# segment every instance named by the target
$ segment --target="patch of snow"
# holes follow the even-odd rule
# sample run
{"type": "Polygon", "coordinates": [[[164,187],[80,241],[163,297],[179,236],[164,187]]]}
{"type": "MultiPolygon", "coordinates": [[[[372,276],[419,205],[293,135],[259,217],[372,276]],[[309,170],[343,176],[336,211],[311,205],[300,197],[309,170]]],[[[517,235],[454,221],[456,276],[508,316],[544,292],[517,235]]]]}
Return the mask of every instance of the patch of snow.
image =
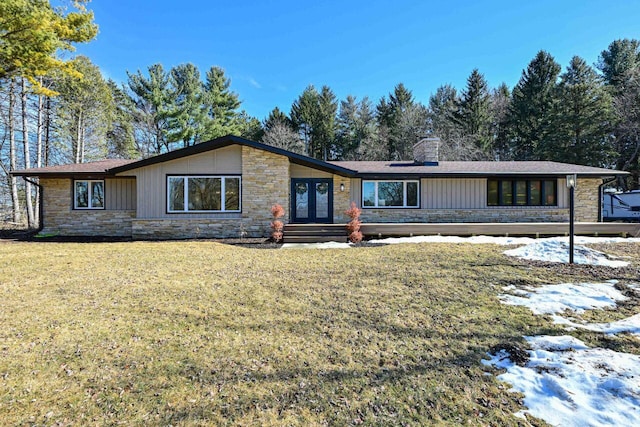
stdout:
{"type": "Polygon", "coordinates": [[[588,309],[614,308],[617,301],[626,300],[625,296],[615,288],[615,280],[602,283],[582,283],[578,284],[568,283],[553,285],[546,285],[536,288],[527,288],[527,291],[515,290],[518,295],[502,294],[497,297],[505,304],[528,307],[534,314],[555,314],[570,310],[580,314],[588,309]]]}
{"type": "Polygon", "coordinates": [[[621,333],[630,333],[636,335],[640,335],[640,314],[636,314],[631,317],[608,323],[588,323],[582,324],[573,322],[573,321],[558,316],[559,318],[557,323],[564,324],[571,328],[578,328],[613,335],[621,333]]]}
{"type": "Polygon", "coordinates": [[[521,416],[524,411],[553,425],[572,426],[640,426],[640,356],[596,348],[590,348],[578,339],[568,336],[555,337],[547,336],[538,337],[525,337],[531,347],[528,364],[523,367],[515,365],[509,358],[509,354],[503,351],[491,356],[491,360],[483,360],[483,364],[507,370],[496,378],[512,384],[512,390],[525,394],[524,404],[529,408],[514,415],[521,416]]]}
{"type": "MultiPolygon", "coordinates": [[[[569,237],[555,237],[535,239],[527,237],[484,236],[484,235],[465,237],[455,236],[451,236],[429,235],[431,236],[420,236],[377,239],[369,240],[368,243],[379,244],[423,243],[460,243],[483,244],[512,245],[525,245],[537,242],[553,241],[554,242],[569,242],[569,237]]],[[[574,242],[578,244],[601,243],[640,242],[640,238],[602,237],[574,236],[574,242]]]]}
{"type": "MultiPolygon", "coordinates": [[[[505,251],[504,254],[524,259],[554,262],[568,263],[569,259],[569,247],[568,243],[558,239],[556,240],[543,240],[513,249],[505,251]]],[[[585,264],[616,267],[623,267],[630,264],[624,261],[612,260],[604,253],[579,245],[574,245],[574,262],[578,264],[585,264]]]]}

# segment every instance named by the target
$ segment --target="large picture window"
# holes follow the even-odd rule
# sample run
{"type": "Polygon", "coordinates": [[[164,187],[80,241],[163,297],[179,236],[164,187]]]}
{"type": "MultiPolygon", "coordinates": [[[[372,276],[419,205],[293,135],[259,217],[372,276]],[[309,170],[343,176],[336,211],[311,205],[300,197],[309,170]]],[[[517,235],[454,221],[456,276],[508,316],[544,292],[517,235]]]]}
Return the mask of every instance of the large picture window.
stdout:
{"type": "Polygon", "coordinates": [[[167,208],[169,213],[188,212],[240,212],[240,177],[236,176],[167,176],[167,208]]]}
{"type": "Polygon", "coordinates": [[[419,208],[419,181],[363,181],[362,192],[362,206],[366,208],[368,207],[389,208],[419,208]]]}
{"type": "Polygon", "coordinates": [[[487,180],[487,206],[557,206],[557,180],[551,179],[529,180],[507,179],[502,180],[494,179],[487,180]]]}
{"type": "Polygon", "coordinates": [[[104,209],[104,180],[76,180],[74,183],[74,209],[104,209]]]}

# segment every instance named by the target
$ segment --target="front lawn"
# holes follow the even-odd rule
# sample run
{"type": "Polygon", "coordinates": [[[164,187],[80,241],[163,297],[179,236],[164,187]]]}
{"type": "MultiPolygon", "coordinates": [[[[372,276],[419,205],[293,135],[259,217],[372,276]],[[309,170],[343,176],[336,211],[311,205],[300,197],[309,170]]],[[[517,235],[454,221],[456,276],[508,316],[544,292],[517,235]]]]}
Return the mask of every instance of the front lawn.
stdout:
{"type": "MultiPolygon", "coordinates": [[[[635,256],[632,267],[615,270],[604,267],[555,268],[543,263],[526,263],[503,255],[504,247],[493,245],[443,244],[413,244],[333,250],[302,250],[250,249],[207,242],[38,243],[0,242],[0,419],[7,425],[107,425],[111,424],[146,425],[431,425],[435,424],[526,425],[512,414],[522,409],[520,396],[486,373],[480,361],[490,349],[523,343],[522,335],[562,334],[562,328],[522,307],[501,305],[497,297],[504,286],[615,278],[624,281],[634,279],[640,259],[636,244],[623,253],[635,256]]],[[[640,354],[638,339],[603,339],[599,344],[640,354]]],[[[534,426],[545,423],[529,418],[534,426]]]]}

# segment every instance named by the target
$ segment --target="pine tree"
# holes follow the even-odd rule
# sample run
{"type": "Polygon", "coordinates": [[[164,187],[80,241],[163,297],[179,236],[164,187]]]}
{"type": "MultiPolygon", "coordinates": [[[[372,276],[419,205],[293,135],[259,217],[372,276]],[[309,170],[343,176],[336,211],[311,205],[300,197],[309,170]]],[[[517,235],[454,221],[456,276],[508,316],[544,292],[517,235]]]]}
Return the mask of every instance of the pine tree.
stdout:
{"type": "Polygon", "coordinates": [[[230,89],[231,79],[227,78],[223,69],[214,65],[207,71],[204,85],[205,93],[204,101],[209,119],[206,125],[206,129],[205,138],[206,140],[223,136],[228,134],[241,135],[243,126],[239,111],[238,110],[241,104],[237,94],[230,89]]]}
{"type": "Polygon", "coordinates": [[[394,160],[412,159],[412,148],[420,136],[424,135],[427,130],[427,112],[425,107],[420,104],[415,103],[412,93],[401,83],[394,87],[394,92],[389,94],[389,101],[384,96],[376,107],[376,117],[379,128],[379,137],[387,143],[387,159],[394,160]]]}
{"type": "Polygon", "coordinates": [[[127,85],[130,92],[129,95],[135,108],[132,112],[134,122],[137,150],[143,157],[169,151],[169,145],[167,137],[169,130],[168,118],[174,109],[175,101],[174,94],[170,85],[170,77],[161,64],[155,64],[147,68],[149,77],[145,77],[138,69],[136,74],[127,73],[128,77],[127,85]]]}
{"type": "Polygon", "coordinates": [[[263,125],[264,130],[267,131],[276,124],[280,123],[281,124],[285,124],[291,127],[291,121],[288,116],[277,107],[275,107],[269,114],[267,118],[264,120],[263,125]]]}
{"type": "Polygon", "coordinates": [[[318,105],[319,94],[313,85],[309,85],[292,105],[290,115],[293,127],[300,135],[305,147],[305,154],[311,156],[315,156],[317,149],[313,140],[313,135],[314,127],[317,121],[318,105]]]}
{"type": "Polygon", "coordinates": [[[491,94],[491,105],[492,115],[491,133],[493,141],[493,150],[495,157],[499,160],[513,160],[513,154],[509,143],[508,132],[508,116],[511,100],[510,90],[506,84],[502,83],[498,88],[494,89],[491,94]]]}
{"type": "Polygon", "coordinates": [[[366,96],[359,103],[354,96],[348,95],[346,101],[341,101],[340,106],[337,123],[337,136],[338,158],[345,159],[360,160],[360,157],[364,155],[363,151],[363,143],[371,139],[375,132],[375,119],[371,107],[371,103],[366,96]]]}
{"type": "Polygon", "coordinates": [[[478,149],[489,154],[492,150],[491,125],[492,121],[490,103],[490,96],[487,82],[483,75],[475,68],[467,79],[467,87],[462,93],[459,102],[459,108],[455,116],[458,124],[463,134],[471,139],[478,149]]]}
{"type": "Polygon", "coordinates": [[[602,167],[608,167],[611,154],[610,138],[613,127],[612,100],[595,71],[580,57],[574,56],[571,61],[565,73],[561,74],[561,80],[557,89],[558,99],[554,120],[554,130],[550,144],[543,146],[544,150],[541,154],[547,159],[579,164],[602,167]]]}
{"type": "Polygon", "coordinates": [[[514,158],[518,160],[538,160],[542,159],[541,151],[545,151],[542,147],[549,143],[549,136],[552,131],[552,123],[557,82],[561,68],[550,54],[544,51],[540,51],[523,72],[519,81],[512,93],[512,101],[509,109],[508,120],[510,136],[514,158]]]}
{"type": "Polygon", "coordinates": [[[191,63],[179,65],[171,69],[170,73],[175,102],[173,110],[168,114],[168,125],[167,142],[170,144],[174,142],[182,142],[183,147],[187,147],[203,141],[201,141],[202,137],[205,133],[206,119],[205,95],[203,86],[198,69],[191,63]]]}

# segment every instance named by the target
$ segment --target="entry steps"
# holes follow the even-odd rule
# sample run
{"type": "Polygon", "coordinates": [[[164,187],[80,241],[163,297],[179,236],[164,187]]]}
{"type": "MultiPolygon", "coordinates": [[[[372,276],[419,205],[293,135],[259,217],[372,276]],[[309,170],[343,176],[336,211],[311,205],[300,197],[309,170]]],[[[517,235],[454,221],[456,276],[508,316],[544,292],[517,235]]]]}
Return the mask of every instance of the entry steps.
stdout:
{"type": "Polygon", "coordinates": [[[283,232],[283,243],[314,243],[335,241],[336,242],[346,242],[348,237],[345,224],[285,224],[283,232]]]}

